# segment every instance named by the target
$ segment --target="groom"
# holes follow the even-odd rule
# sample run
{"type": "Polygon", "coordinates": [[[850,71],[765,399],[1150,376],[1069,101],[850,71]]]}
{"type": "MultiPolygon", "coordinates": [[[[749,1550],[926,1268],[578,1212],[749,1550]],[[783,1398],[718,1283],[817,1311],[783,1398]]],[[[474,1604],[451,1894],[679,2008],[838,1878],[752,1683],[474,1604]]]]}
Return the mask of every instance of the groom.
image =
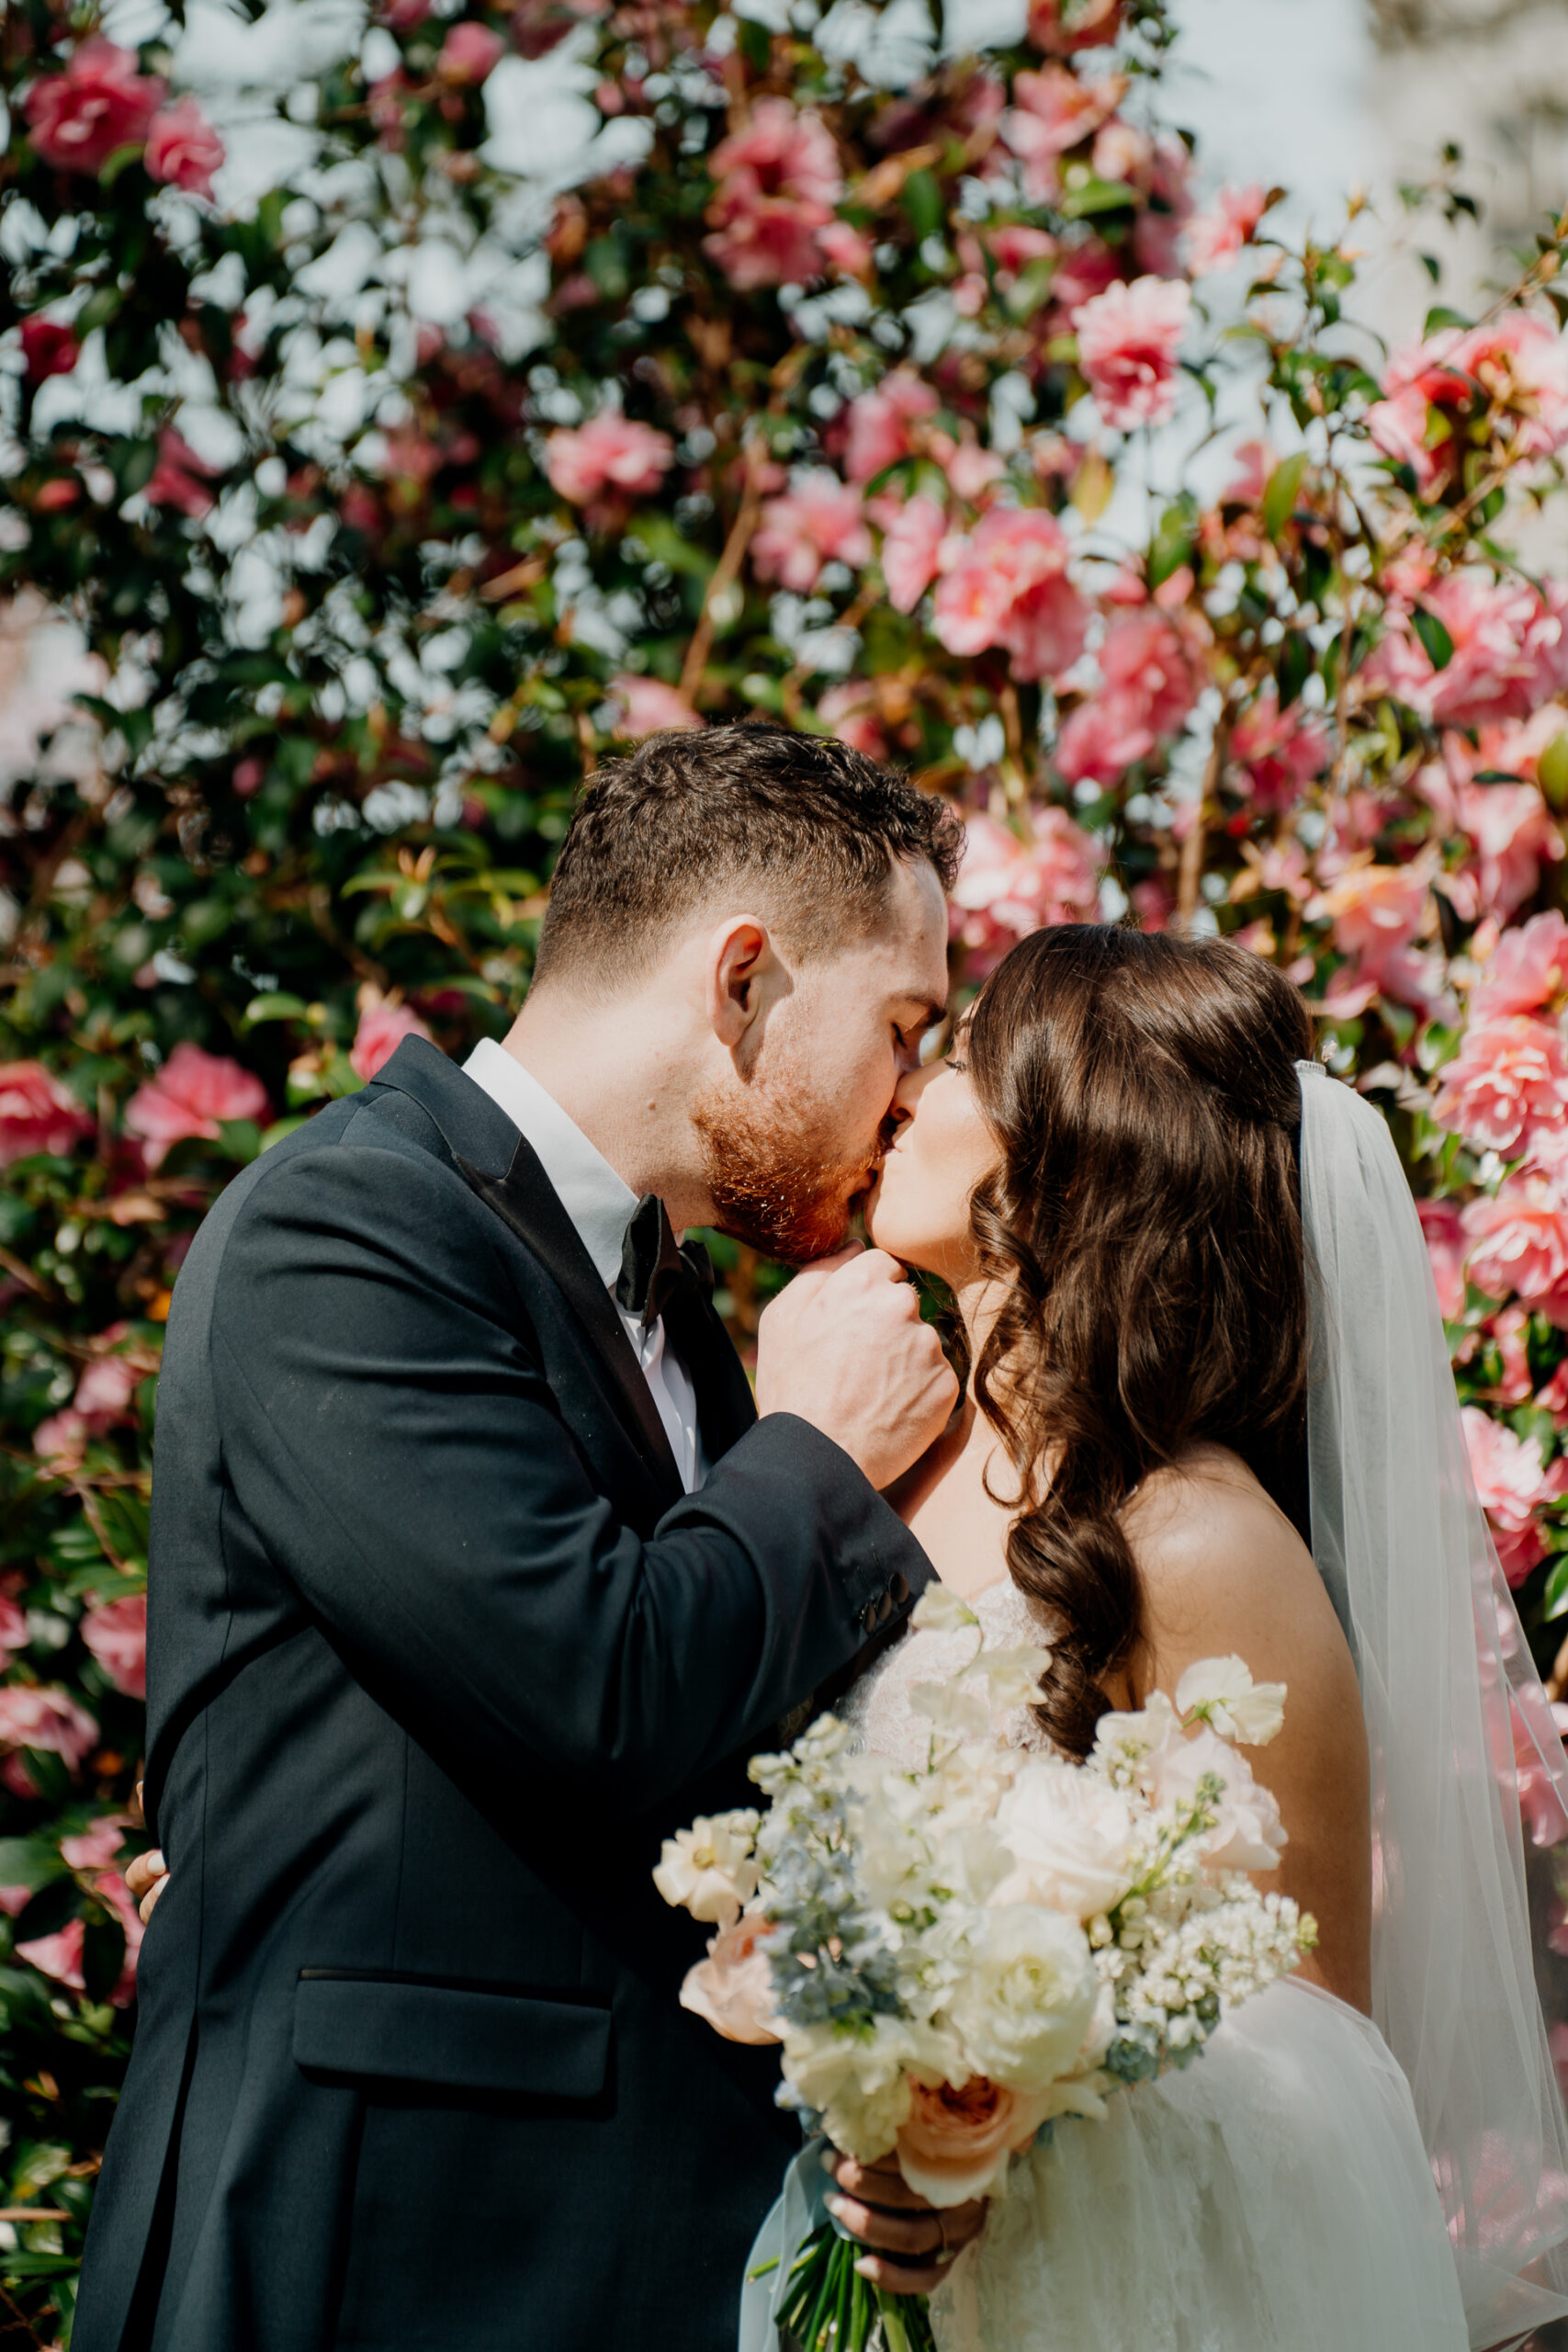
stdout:
{"type": "Polygon", "coordinates": [[[457,1067],[410,1039],[371,1084],[271,1149],[223,1194],[181,1273],[161,1384],[150,1605],[147,1813],[171,1871],[143,1946],[137,2042],[97,2194],[73,2341],[75,2352],[729,2352],[744,2257],[795,2138],[773,2108],[773,2054],[728,2046],[676,2005],[698,1938],[650,1887],[662,1837],[748,1792],[737,1763],[910,1605],[930,1568],[880,1494],[945,1423],[955,1385],[893,1262],[871,1252],[798,1277],[761,1319],[755,1407],[682,1228],[712,1224],[796,1262],[834,1252],[876,1161],[895,1089],[945,1001],[943,888],[957,860],[954,820],[937,803],[838,743],[736,726],[653,741],[587,793],[560,853],[532,993],[510,1035],[457,1067]]]}

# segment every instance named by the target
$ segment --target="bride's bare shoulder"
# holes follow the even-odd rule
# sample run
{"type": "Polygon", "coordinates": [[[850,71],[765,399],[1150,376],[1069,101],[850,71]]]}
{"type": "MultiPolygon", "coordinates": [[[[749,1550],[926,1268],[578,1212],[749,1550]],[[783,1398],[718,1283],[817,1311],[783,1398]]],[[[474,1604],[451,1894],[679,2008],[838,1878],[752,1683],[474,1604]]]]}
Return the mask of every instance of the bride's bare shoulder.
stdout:
{"type": "Polygon", "coordinates": [[[1243,1656],[1257,1679],[1289,1679],[1320,1703],[1337,1698],[1359,1707],[1348,1650],[1314,1562],[1299,1534],[1238,1456],[1212,1446],[1147,1480],[1123,1516],[1143,1583],[1148,1679],[1169,1689],[1168,1676],[1201,1656],[1232,1652],[1243,1656]]]}

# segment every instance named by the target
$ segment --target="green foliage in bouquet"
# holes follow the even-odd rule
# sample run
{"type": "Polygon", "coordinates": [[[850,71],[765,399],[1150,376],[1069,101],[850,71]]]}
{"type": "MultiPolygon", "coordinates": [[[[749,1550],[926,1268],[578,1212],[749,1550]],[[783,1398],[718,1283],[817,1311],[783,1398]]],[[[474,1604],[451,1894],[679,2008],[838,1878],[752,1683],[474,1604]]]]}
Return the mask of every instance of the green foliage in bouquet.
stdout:
{"type": "MultiPolygon", "coordinates": [[[[1035,0],[1015,40],[966,55],[959,17],[818,2],[389,0],[357,43],[288,92],[252,92],[249,135],[286,157],[264,192],[228,196],[221,140],[175,82],[179,10],[133,53],[103,31],[91,0],[14,0],[0,17],[0,1272],[6,1312],[0,1444],[0,2291],[41,2344],[69,2334],[72,2270],[127,2041],[138,1925],[122,1886],[138,1760],[150,1464],[159,1345],[182,1253],[221,1185],[288,1123],[363,1081],[411,1030],[454,1052],[504,1026],[526,986],[554,853],[584,778],[639,734],[747,715],[843,736],[962,801],[971,841],[953,921],[961,986],[1033,925],[1100,912],[1218,929],[1281,961],[1322,1009],[1330,1057],[1387,1107],[1416,1181],[1473,1421],[1477,1474],[1544,1668],[1553,1670],[1568,1602],[1567,1300],[1562,808],[1568,804],[1568,592],[1512,553],[1512,528],[1558,481],[1568,406],[1560,222],[1482,319],[1434,311],[1421,348],[1391,360],[1352,325],[1359,230],[1296,244],[1271,234],[1274,190],[1212,187],[1160,105],[1168,23],[1158,0],[1035,0]],[[581,164],[547,181],[508,168],[544,75],[583,124],[581,164]]],[[[721,1277],[743,1342],[773,1272],[722,1243],[721,1277]]],[[[1530,1835],[1547,1851],[1568,1831],[1524,1773],[1530,1835]]]]}

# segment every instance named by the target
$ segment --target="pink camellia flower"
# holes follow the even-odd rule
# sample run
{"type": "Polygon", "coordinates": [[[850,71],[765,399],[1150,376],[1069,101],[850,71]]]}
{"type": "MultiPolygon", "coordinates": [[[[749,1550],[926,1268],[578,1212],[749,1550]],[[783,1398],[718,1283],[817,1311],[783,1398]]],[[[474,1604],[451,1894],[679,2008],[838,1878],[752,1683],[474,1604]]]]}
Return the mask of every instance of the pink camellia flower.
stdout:
{"type": "Polygon", "coordinates": [[[871,560],[873,550],[860,491],[822,469],[797,474],[785,494],[763,502],[751,547],[752,564],[760,581],[776,581],[786,589],[802,594],[813,588],[825,564],[839,560],[857,570],[871,560]]]}
{"type": "Polygon", "coordinates": [[[82,1636],[86,1646],[116,1688],[128,1696],[141,1699],[146,1697],[146,1627],[147,1607],[145,1595],[134,1595],[99,1605],[87,1612],[82,1623],[82,1636]]]}
{"type": "Polygon", "coordinates": [[[931,2087],[912,2080],[909,2115],[897,2136],[899,2168],[907,2184],[931,2204],[944,2209],[992,2192],[1005,2178],[1012,2154],[1027,2147],[1037,2134],[1050,2102],[976,2076],[958,2087],[944,2083],[931,2087]]]}
{"type": "Polygon", "coordinates": [[[1389,694],[1431,722],[1460,728],[1527,716],[1568,683],[1568,630],[1563,629],[1562,592],[1558,582],[1545,597],[1527,582],[1498,582],[1479,568],[1470,567],[1434,579],[1418,598],[1423,607],[1440,620],[1452,644],[1452,654],[1440,670],[1435,667],[1408,618],[1396,605],[1389,614],[1386,631],[1362,668],[1362,690],[1367,695],[1389,694]]]}
{"type": "Polygon", "coordinates": [[[29,1636],[26,1614],[17,1602],[8,1594],[0,1594],[0,1671],[7,1665],[12,1655],[27,1647],[29,1636]]]}
{"type": "Polygon", "coordinates": [[[62,1838],[60,1842],[61,1857],[72,1870],[81,1871],[100,1869],[113,1862],[123,1846],[127,1817],[118,1813],[97,1816],[85,1832],[62,1838]]]}
{"type": "Polygon", "coordinates": [[[835,737],[874,761],[885,761],[888,755],[888,747],[881,724],[878,698],[873,686],[863,680],[849,680],[826,691],[818,704],[818,714],[835,737]]]}
{"type": "Polygon", "coordinates": [[[1204,276],[1223,266],[1252,241],[1265,208],[1265,189],[1257,183],[1239,188],[1228,186],[1220,188],[1211,210],[1192,216],[1181,234],[1181,251],[1193,277],[1204,276]]]}
{"type": "Polygon", "coordinates": [[[1370,974],[1382,973],[1394,952],[1407,947],[1423,928],[1430,907],[1431,868],[1424,863],[1385,866],[1363,856],[1342,871],[1326,888],[1307,902],[1308,919],[1331,921],[1335,945],[1370,974]]]}
{"type": "Polygon", "coordinates": [[[869,233],[846,221],[835,219],[829,221],[817,232],[817,245],[823,260],[844,276],[853,277],[866,277],[874,264],[874,241],[869,233]]]}
{"type": "Polygon", "coordinates": [[[70,326],[36,316],[23,320],[20,330],[20,340],[28,382],[35,384],[55,375],[73,372],[81,356],[81,346],[70,326]]]}
{"type": "Polygon", "coordinates": [[[1476,408],[1510,416],[1512,451],[1522,458],[1549,456],[1568,440],[1568,348],[1555,324],[1532,312],[1508,309],[1496,319],[1472,330],[1444,329],[1392,359],[1383,380],[1384,398],[1367,411],[1371,436],[1391,458],[1412,468],[1419,492],[1431,497],[1459,468],[1468,445],[1462,435],[1433,430],[1432,411],[1452,415],[1476,408]]]}
{"type": "Polygon", "coordinates": [[[1492,1395],[1497,1403],[1509,1408],[1530,1402],[1534,1386],[1527,1346],[1531,1316],[1527,1306],[1516,1302],[1486,1320],[1483,1327],[1496,1346],[1501,1364],[1501,1378],[1492,1395]]]}
{"type": "Polygon", "coordinates": [[[1176,408],[1178,356],[1190,316],[1190,291],[1184,282],[1145,275],[1126,285],[1114,285],[1071,313],[1077,338],[1079,363],[1104,423],[1122,430],[1167,422],[1176,408]]]}
{"type": "Polygon", "coordinates": [[[1483,1195],[1472,1202],[1462,1213],[1463,1228],[1471,1242],[1469,1271],[1479,1288],[1496,1299],[1515,1295],[1528,1306],[1542,1305],[1568,1284],[1568,1204],[1560,1187],[1541,1176],[1528,1174],[1508,1179],[1495,1197],[1483,1195]]]}
{"type": "Polygon", "coordinates": [[[969,950],[969,968],[980,978],[1021,938],[1052,923],[1094,919],[1099,906],[1100,863],[1094,842],[1061,807],[1048,806],[1031,812],[1029,839],[1023,838],[982,811],[965,815],[966,855],[950,899],[950,933],[969,950]]]}
{"type": "Polygon", "coordinates": [[[771,1964],[760,1943],[770,1931],[770,1921],[757,1913],[745,1913],[729,1926],[721,1928],[707,1946],[707,1958],[689,1970],[680,1992],[680,2004],[729,2041],[754,2045],[775,2042],[782,2039],[775,2018],[771,1964]]]}
{"type": "Polygon", "coordinates": [[[1548,811],[1542,796],[1534,785],[1467,784],[1457,794],[1460,824],[1473,843],[1474,854],[1465,869],[1474,878],[1475,910],[1505,920],[1539,888],[1541,861],[1557,862],[1564,855],[1562,836],[1548,811]]]}
{"type": "Polygon", "coordinates": [[[1533,1127],[1562,1125],[1568,1100],[1568,1056],[1558,1030],[1527,1015],[1517,1014],[1470,1026],[1458,1056],[1442,1069],[1432,1116],[1484,1148],[1510,1153],[1533,1127]]]}
{"type": "Polygon", "coordinates": [[[608,410],[579,428],[558,427],[548,435],[545,447],[545,469],[556,492],[576,505],[586,505],[609,490],[634,496],[655,492],[674,458],[674,446],[668,433],[608,410]]]}
{"type": "Polygon", "coordinates": [[[53,1475],[69,1476],[80,1467],[92,1430],[85,1417],[69,1407],[39,1422],[33,1433],[33,1452],[53,1475]]]}
{"type": "Polygon", "coordinates": [[[1096,134],[1091,157],[1091,168],[1096,177],[1108,181],[1120,181],[1139,188],[1146,185],[1154,158],[1154,142],[1147,132],[1116,116],[1110,119],[1096,134]]]}
{"type": "Polygon", "coordinates": [[[1519,927],[1504,931],[1471,992],[1470,1008],[1472,1022],[1489,1022],[1505,1015],[1536,1011],[1561,994],[1568,981],[1568,922],[1556,909],[1538,914],[1519,927]]]}
{"type": "Polygon", "coordinates": [[[388,1001],[373,989],[361,991],[361,1007],[355,1035],[349,1053],[350,1065],[363,1084],[368,1084],[407,1036],[431,1038],[428,1025],[409,1006],[388,1001]]]}
{"type": "Polygon", "coordinates": [[[20,1751],[28,1748],[58,1754],[73,1776],[97,1740],[98,1727],[95,1720],[62,1686],[0,1685],[0,1749],[6,1750],[0,1767],[0,1780],[17,1794],[29,1798],[37,1792],[20,1751]]]}
{"type": "Polygon", "coordinates": [[[446,34],[438,56],[436,69],[442,78],[451,83],[477,86],[486,81],[505,51],[504,39],[491,28],[469,18],[455,24],[446,34]]]}
{"type": "Polygon", "coordinates": [[[226,150],[220,138],[207,120],[197,100],[188,95],[160,110],[150,126],[144,155],[144,164],[151,177],[210,199],[212,194],[212,175],[225,161],[226,150]]]}
{"type": "Polygon", "coordinates": [[[1235,723],[1230,741],[1231,757],[1246,776],[1255,804],[1270,812],[1287,809],[1310,782],[1324,772],[1331,756],[1331,738],[1320,717],[1307,712],[1298,701],[1280,712],[1276,690],[1271,686],[1254,702],[1235,723]]]}
{"type": "Polygon", "coordinates": [[[270,1106],[261,1080],[231,1058],[211,1055],[186,1040],[177,1045],[158,1074],[137,1090],[127,1107],[124,1124],[130,1132],[145,1139],[148,1168],[156,1170],[175,1143],[189,1137],[219,1141],[221,1122],[265,1120],[270,1106]]]}
{"type": "Polygon", "coordinates": [[[759,99],[745,128],[721,142],[710,160],[717,188],[707,216],[716,232],[705,239],[705,250],[739,290],[807,280],[820,273],[824,257],[818,238],[831,221],[844,185],[832,133],[816,114],[798,112],[787,98],[774,96],[759,99]]]}
{"type": "Polygon", "coordinates": [[[213,470],[173,426],[164,426],[159,434],[157,463],[143,492],[151,505],[175,507],[192,519],[200,519],[211,510],[215,500],[208,484],[213,470]]]}
{"type": "Polygon", "coordinates": [[[1560,1458],[1547,1469],[1539,1439],[1523,1440],[1479,1408],[1467,1405],[1461,1412],[1472,1476],[1479,1499],[1490,1523],[1505,1576],[1512,1589],[1523,1583],[1547,1549],[1533,1516],[1539,1506],[1560,1498],[1568,1487],[1568,1464],[1560,1458]]]}
{"type": "Polygon", "coordinates": [[[1131,766],[1147,756],[1159,741],[1177,732],[1195,703],[1198,688],[1186,646],[1175,625],[1156,610],[1145,606],[1117,616],[1099,654],[1103,684],[1101,691],[1073,712],[1063,727],[1055,755],[1056,769],[1069,783],[1088,779],[1110,786],[1131,766]]]}
{"type": "Polygon", "coordinates": [[[964,659],[996,646],[1007,650],[1015,677],[1026,682],[1061,673],[1079,658],[1087,635],[1088,608],[1066,574],[1070,545],[1055,518],[1044,509],[990,508],[967,540],[953,543],[951,564],[934,596],[933,631],[947,651],[964,659]]]}
{"type": "Polygon", "coordinates": [[[37,1153],[68,1154],[79,1139],[93,1133],[95,1124],[73,1094],[39,1060],[0,1064],[0,1169],[37,1153]]]}
{"type": "Polygon", "coordinates": [[[678,689],[659,679],[635,673],[623,673],[611,681],[611,695],[619,713],[614,732],[635,741],[664,731],[699,729],[705,723],[678,689]]]}
{"type": "Polygon", "coordinates": [[[851,482],[863,483],[911,454],[915,445],[911,429],[919,419],[933,414],[941,405],[935,390],[910,368],[901,368],[891,371],[881,382],[848,403],[844,469],[851,482]]]}
{"type": "Polygon", "coordinates": [[[932,499],[921,493],[906,502],[886,524],[882,552],[882,567],[890,603],[895,610],[905,615],[912,611],[936,574],[946,523],[942,507],[932,499]]]}
{"type": "Polygon", "coordinates": [[[1126,87],[1125,76],[1112,76],[1095,83],[1084,81],[1063,65],[1051,64],[1038,72],[1023,71],[1015,75],[1012,107],[1002,117],[1002,138],[1023,165],[1026,189],[1032,198],[1049,198],[1058,191],[1059,157],[1089,138],[1113,112],[1126,87]]]}
{"type": "Polygon", "coordinates": [[[1422,1199],[1416,1203],[1429,1259],[1440,1313],[1445,1321],[1456,1322],[1463,1316],[1466,1301],[1465,1259],[1468,1246],[1461,1208],[1451,1201],[1422,1199]]]}
{"type": "MultiPolygon", "coordinates": [[[[120,1975],[109,1997],[114,2006],[125,2007],[134,1999],[137,1962],[145,1929],[121,1873],[105,1870],[94,1876],[92,1891],[117,1917],[125,1935],[125,1951],[120,1975]]],[[[77,1917],[51,1936],[31,1939],[16,1947],[18,1956],[55,1981],[79,1992],[85,1989],[83,1970],[85,1922],[77,1917]]],[[[85,1840],[65,1840],[61,1844],[63,1854],[67,1844],[81,1845],[85,1840]]]]}
{"type": "Polygon", "coordinates": [[[1006,460],[998,453],[967,440],[952,444],[944,435],[939,440],[947,446],[933,446],[933,452],[942,465],[955,496],[967,503],[981,504],[1006,471],[1006,460]]]}
{"type": "Polygon", "coordinates": [[[123,147],[141,147],[154,114],[164,98],[166,85],[160,78],[139,75],[134,53],[98,35],[80,42],[62,72],[43,75],[29,86],[24,106],[31,143],[44,161],[57,167],[96,177],[112,154],[123,147]]]}
{"type": "Polygon", "coordinates": [[[1125,0],[1031,0],[1028,21],[1028,38],[1032,45],[1051,55],[1066,55],[1085,48],[1109,43],[1118,37],[1125,0]]]}
{"type": "Polygon", "coordinates": [[[88,1419],[107,1428],[126,1415],[141,1379],[145,1376],[145,1368],[135,1356],[109,1352],[88,1363],[81,1374],[73,1401],[75,1410],[88,1419]]]}

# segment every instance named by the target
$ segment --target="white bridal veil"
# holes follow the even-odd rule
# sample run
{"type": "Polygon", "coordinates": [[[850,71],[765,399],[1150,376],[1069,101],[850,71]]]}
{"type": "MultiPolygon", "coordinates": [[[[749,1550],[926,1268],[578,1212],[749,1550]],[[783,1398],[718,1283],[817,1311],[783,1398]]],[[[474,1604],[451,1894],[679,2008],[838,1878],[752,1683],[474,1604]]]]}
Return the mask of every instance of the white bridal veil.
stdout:
{"type": "Polygon", "coordinates": [[[1517,1775],[1528,1765],[1568,1836],[1568,1767],[1472,1485],[1456,1393],[1425,1246],[1408,1185],[1382,1117],[1315,1063],[1302,1062],[1302,1195],[1315,1329],[1308,1421],[1313,1550],[1355,1651],[1371,1747],[1374,1815],[1373,2016],[1406,2075],[1456,2250],[1472,2347],[1509,2345],[1568,2309],[1568,2136],[1535,1983],[1517,1775]]]}

